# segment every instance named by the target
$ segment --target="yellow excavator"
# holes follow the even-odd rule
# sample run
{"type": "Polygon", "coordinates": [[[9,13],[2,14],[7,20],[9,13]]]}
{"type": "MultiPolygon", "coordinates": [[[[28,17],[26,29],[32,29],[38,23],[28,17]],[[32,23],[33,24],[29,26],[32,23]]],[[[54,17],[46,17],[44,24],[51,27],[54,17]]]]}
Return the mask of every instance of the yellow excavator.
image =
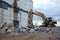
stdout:
{"type": "Polygon", "coordinates": [[[53,20],[52,21],[52,17],[48,17],[48,19],[43,13],[36,11],[33,12],[32,8],[29,12],[29,18],[28,23],[29,25],[33,25],[32,21],[33,23],[32,19],[33,21],[33,14],[37,15],[38,16],[42,17],[43,22],[41,26],[40,24],[41,27],[46,27],[51,26],[52,27],[53,26],[54,28],[56,23],[57,25],[57,21],[53,20]]]}

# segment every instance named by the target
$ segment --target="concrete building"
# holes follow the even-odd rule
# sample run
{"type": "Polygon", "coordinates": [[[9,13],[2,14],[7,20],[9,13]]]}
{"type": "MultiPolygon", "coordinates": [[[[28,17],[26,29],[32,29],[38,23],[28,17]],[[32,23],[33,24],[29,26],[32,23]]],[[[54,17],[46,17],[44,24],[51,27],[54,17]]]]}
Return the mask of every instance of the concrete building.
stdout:
{"type": "Polygon", "coordinates": [[[19,21],[20,24],[20,26],[25,27],[26,27],[28,23],[28,14],[29,10],[33,8],[33,4],[32,0],[19,0],[18,3],[18,7],[22,9],[22,10],[19,11],[20,18],[19,16],[20,23],[19,21]],[[26,4],[26,2],[27,2],[27,3],[26,4]]]}
{"type": "MultiPolygon", "coordinates": [[[[13,12],[12,5],[13,4],[7,3],[11,1],[6,0],[0,0],[0,16],[1,16],[0,20],[1,18],[0,22],[7,22],[7,24],[9,24],[13,22],[13,12]]],[[[13,3],[13,2],[12,1],[12,3],[13,3]]]]}
{"type": "MultiPolygon", "coordinates": [[[[28,14],[29,10],[33,8],[33,4],[32,0],[17,0],[17,4],[18,4],[17,10],[19,11],[18,16],[19,23],[19,27],[26,27],[28,24],[28,14]]],[[[7,22],[8,24],[13,23],[13,4],[14,0],[0,0],[0,23],[3,22],[7,22]]]]}

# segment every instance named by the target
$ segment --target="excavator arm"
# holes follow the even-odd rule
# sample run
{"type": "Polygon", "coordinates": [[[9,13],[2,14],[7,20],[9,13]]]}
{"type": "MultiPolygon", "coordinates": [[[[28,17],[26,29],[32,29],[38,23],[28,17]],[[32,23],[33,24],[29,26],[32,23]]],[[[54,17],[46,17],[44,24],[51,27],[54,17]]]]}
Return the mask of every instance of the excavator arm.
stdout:
{"type": "Polygon", "coordinates": [[[37,11],[33,12],[32,8],[29,13],[29,19],[28,23],[31,24],[32,24],[33,17],[33,13],[34,14],[38,16],[42,17],[44,23],[45,19],[46,21],[46,16],[42,13],[37,11]]]}
{"type": "Polygon", "coordinates": [[[46,17],[43,13],[36,11],[32,13],[38,16],[42,17],[44,23],[45,19],[46,21],[46,17]]]}

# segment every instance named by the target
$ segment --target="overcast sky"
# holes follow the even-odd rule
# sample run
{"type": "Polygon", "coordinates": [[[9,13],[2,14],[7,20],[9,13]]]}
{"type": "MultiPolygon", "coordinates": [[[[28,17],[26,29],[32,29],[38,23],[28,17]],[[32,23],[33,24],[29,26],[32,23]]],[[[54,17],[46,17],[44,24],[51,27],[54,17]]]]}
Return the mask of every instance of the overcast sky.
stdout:
{"type": "MultiPolygon", "coordinates": [[[[60,20],[60,18],[57,17],[60,17],[60,0],[33,0],[33,9],[43,13],[48,17],[50,17],[48,16],[52,17],[57,20],[60,20]]],[[[33,17],[36,18],[37,18],[37,17],[33,17]]],[[[38,18],[39,18],[40,17],[38,17],[38,18]]]]}

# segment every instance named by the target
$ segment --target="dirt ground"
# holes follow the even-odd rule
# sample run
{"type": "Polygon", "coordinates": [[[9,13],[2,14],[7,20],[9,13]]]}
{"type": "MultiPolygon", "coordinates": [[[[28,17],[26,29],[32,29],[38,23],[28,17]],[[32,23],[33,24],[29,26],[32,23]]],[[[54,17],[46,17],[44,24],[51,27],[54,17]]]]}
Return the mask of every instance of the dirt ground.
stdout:
{"type": "Polygon", "coordinates": [[[43,33],[45,34],[23,34],[15,35],[3,34],[0,35],[0,40],[60,40],[60,38],[56,38],[54,35],[50,35],[46,33],[47,34],[43,33]]]}

